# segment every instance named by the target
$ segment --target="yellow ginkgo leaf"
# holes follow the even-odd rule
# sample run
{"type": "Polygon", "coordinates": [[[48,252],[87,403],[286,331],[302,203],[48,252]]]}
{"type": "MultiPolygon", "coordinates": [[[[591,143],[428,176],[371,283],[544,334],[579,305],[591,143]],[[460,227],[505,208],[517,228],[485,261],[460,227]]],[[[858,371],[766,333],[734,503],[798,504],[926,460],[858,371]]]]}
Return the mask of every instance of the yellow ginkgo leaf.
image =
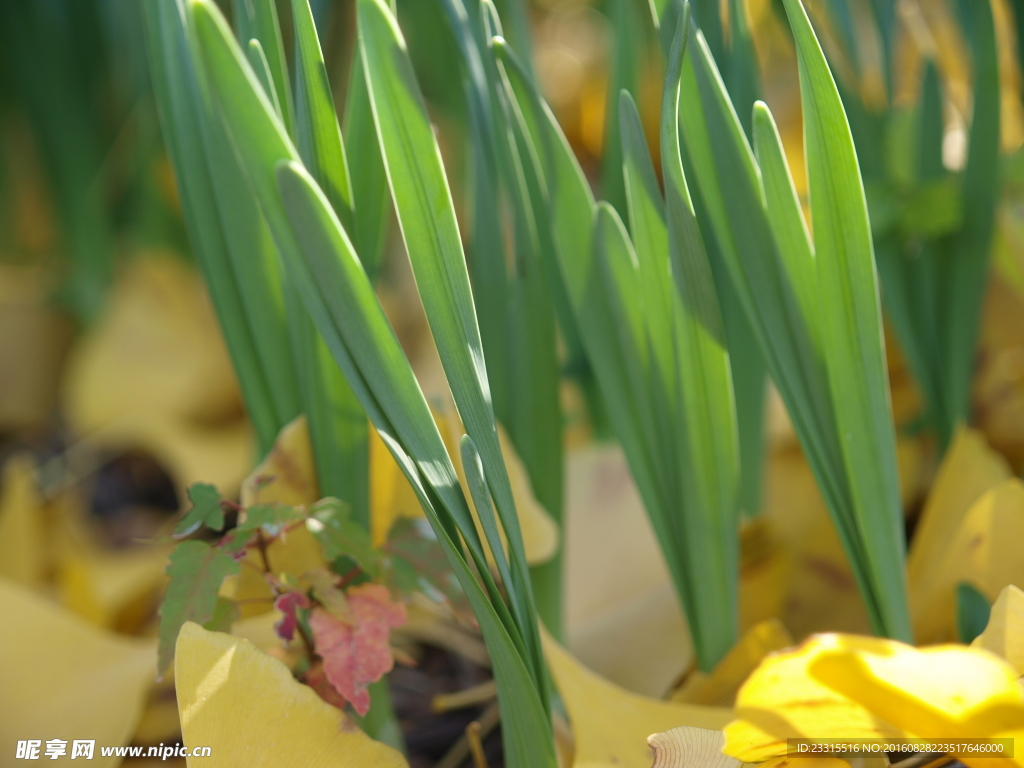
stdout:
{"type": "Polygon", "coordinates": [[[654,761],[651,768],[738,768],[741,764],[738,760],[722,753],[724,742],[724,734],[719,730],[711,730],[687,726],[680,726],[670,730],[652,735],[646,740],[654,753],[654,761]]]}
{"type": "Polygon", "coordinates": [[[768,654],[792,646],[794,642],[792,637],[777,618],[763,622],[748,630],[710,673],[693,672],[672,695],[672,701],[707,705],[732,706],[739,688],[753,671],[768,654]]]}
{"type": "Polygon", "coordinates": [[[68,361],[62,394],[63,410],[73,432],[88,439],[92,446],[110,451],[140,448],[148,452],[169,472],[180,492],[197,480],[214,483],[223,493],[233,493],[252,462],[253,434],[243,410],[235,376],[200,275],[192,266],[170,254],[148,253],[129,260],[113,288],[103,316],[82,337],[68,361]]]}
{"type": "Polygon", "coordinates": [[[1001,591],[997,600],[992,606],[988,623],[984,631],[971,643],[972,647],[985,649],[1004,659],[1014,667],[1019,675],[1024,675],[1024,591],[1013,585],[1008,585],[1001,591]]]}
{"type": "MultiPolygon", "coordinates": [[[[241,502],[243,506],[276,503],[295,506],[313,504],[319,497],[311,444],[305,416],[300,415],[281,430],[270,452],[242,483],[241,502]]],[[[305,527],[297,526],[268,545],[266,558],[274,572],[300,576],[311,570],[326,566],[321,546],[305,527]]],[[[230,577],[223,592],[230,598],[243,602],[239,609],[243,616],[254,616],[271,610],[273,593],[261,574],[264,559],[258,551],[250,549],[243,560],[249,564],[241,568],[237,576],[230,577]]]]}
{"type": "Polygon", "coordinates": [[[14,455],[4,464],[0,489],[0,576],[28,586],[37,586],[41,581],[46,564],[43,547],[44,529],[44,506],[35,481],[35,462],[27,455],[14,455]]]}
{"type": "Polygon", "coordinates": [[[694,661],[690,634],[664,560],[620,446],[608,444],[593,444],[570,451],[566,458],[567,501],[563,523],[564,559],[564,621],[566,645],[574,656],[603,677],[631,691],[653,697],[665,696],[694,661]]]}
{"type": "Polygon", "coordinates": [[[243,765],[252,768],[409,768],[400,752],[370,738],[337,709],[323,701],[312,689],[296,681],[283,663],[261,651],[245,639],[206,630],[191,622],[185,624],[178,637],[175,654],[175,680],[184,744],[211,746],[211,756],[202,760],[202,765],[214,768],[243,765]]]}
{"type": "Polygon", "coordinates": [[[393,524],[399,519],[414,519],[425,516],[417,496],[383,441],[375,429],[370,429],[369,448],[371,524],[371,536],[373,545],[378,547],[384,544],[393,524]]]}
{"type": "Polygon", "coordinates": [[[944,620],[929,614],[935,611],[935,600],[942,600],[942,593],[949,592],[949,579],[944,570],[945,555],[956,532],[973,504],[988,491],[1012,475],[1005,459],[988,447],[983,434],[966,428],[959,428],[939,470],[911,542],[907,562],[908,593],[918,642],[932,642],[949,638],[937,637],[943,622],[950,629],[948,617],[944,620]]]}
{"type": "Polygon", "coordinates": [[[834,635],[822,637],[824,648],[809,665],[812,676],[878,719],[890,723],[916,737],[973,738],[988,737],[1011,729],[1024,728],[1024,694],[1018,685],[1015,670],[992,654],[958,645],[936,646],[919,649],[896,641],[834,635]]]}
{"type": "Polygon", "coordinates": [[[772,524],[772,532],[789,552],[792,559],[791,573],[780,618],[797,639],[822,631],[870,632],[870,625],[855,578],[810,468],[798,446],[782,446],[771,453],[766,464],[766,483],[763,517],[772,524]]]}
{"type": "Polygon", "coordinates": [[[312,448],[306,416],[300,415],[281,429],[270,452],[242,483],[241,494],[241,505],[246,507],[256,504],[278,503],[293,506],[312,504],[319,499],[319,493],[312,448]]]}
{"type": "MultiPolygon", "coordinates": [[[[17,740],[34,739],[89,740],[105,746],[118,746],[130,743],[155,677],[155,643],[112,635],[8,581],[0,578],[0,649],[0,712],[0,752],[6,760],[15,754],[17,740]]],[[[102,757],[97,747],[92,765],[109,768],[121,763],[121,757],[102,757]]],[[[60,760],[70,760],[70,753],[60,760]]]]}
{"type": "Polygon", "coordinates": [[[631,693],[607,681],[581,665],[576,659],[545,633],[543,639],[545,654],[570,718],[575,742],[575,768],[650,768],[651,754],[646,741],[649,734],[686,725],[711,730],[721,730],[733,717],[730,709],[677,703],[654,699],[631,693]]]}
{"type": "Polygon", "coordinates": [[[1018,479],[1009,479],[994,487],[974,503],[950,537],[928,592],[927,601],[918,604],[919,611],[915,625],[917,641],[921,643],[947,642],[956,639],[956,585],[964,581],[977,588],[990,600],[994,600],[1006,585],[1024,583],[1024,558],[1020,557],[1019,542],[1024,541],[1024,485],[1018,479]]]}
{"type": "Polygon", "coordinates": [[[57,589],[63,605],[97,625],[123,632],[135,632],[144,623],[155,602],[155,596],[166,580],[165,569],[170,548],[162,546],[141,547],[125,551],[104,551],[91,542],[82,542],[78,550],[69,550],[61,556],[56,572],[57,589]]]}
{"type": "Polygon", "coordinates": [[[858,649],[882,641],[846,635],[816,635],[792,650],[769,655],[751,675],[740,689],[736,699],[736,719],[726,727],[726,752],[744,762],[760,762],[786,753],[788,738],[894,738],[908,735],[896,726],[879,720],[861,706],[817,680],[811,673],[811,665],[822,655],[834,650],[839,641],[858,649]]]}
{"type": "Polygon", "coordinates": [[[726,727],[726,752],[744,761],[757,761],[786,753],[787,738],[972,738],[995,737],[1016,731],[1024,732],[1024,693],[1018,685],[1015,670],[991,653],[962,646],[938,646],[920,649],[893,640],[833,634],[813,637],[795,650],[768,656],[742,687],[737,699],[737,720],[726,727]]]}

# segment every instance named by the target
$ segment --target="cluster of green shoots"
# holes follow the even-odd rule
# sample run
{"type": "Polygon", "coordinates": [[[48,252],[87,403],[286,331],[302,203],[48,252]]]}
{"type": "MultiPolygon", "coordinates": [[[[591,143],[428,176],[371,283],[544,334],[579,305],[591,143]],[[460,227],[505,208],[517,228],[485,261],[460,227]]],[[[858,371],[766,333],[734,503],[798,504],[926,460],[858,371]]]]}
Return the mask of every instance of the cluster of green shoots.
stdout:
{"type": "MultiPolygon", "coordinates": [[[[457,43],[466,109],[467,212],[461,230],[438,144],[395,12],[384,0],[356,0],[356,47],[340,121],[309,0],[291,0],[294,55],[288,60],[274,0],[235,0],[232,29],[213,0],[145,0],[151,75],[191,242],[203,270],[260,444],[266,453],[279,430],[300,412],[308,417],[321,494],[342,499],[365,528],[369,514],[367,418],[403,469],[473,610],[492,657],[501,706],[506,765],[556,766],[551,720],[552,696],[540,640],[541,618],[557,637],[561,622],[560,559],[530,571],[495,425],[502,421],[523,460],[538,499],[558,522],[564,493],[559,382],[565,360],[592,380],[613,435],[621,443],[686,614],[701,669],[710,670],[737,640],[738,533],[743,512],[756,513],[766,372],[779,391],[845,548],[876,632],[911,641],[904,580],[904,537],[875,253],[895,324],[943,437],[963,417],[990,237],[994,186],[984,180],[997,150],[998,94],[988,59],[976,66],[975,118],[964,179],[951,181],[935,155],[941,105],[934,76],[925,77],[920,160],[894,194],[894,224],[871,226],[865,189],[872,120],[852,120],[853,97],[838,88],[801,0],[783,0],[799,61],[811,222],[807,223],[770,109],[759,100],[754,54],[740,2],[733,2],[727,45],[716,2],[619,3],[620,24],[600,203],[533,78],[525,9],[515,1],[439,0],[457,43]],[[461,456],[482,536],[416,378],[373,289],[393,208],[428,321],[465,432],[461,456]],[[658,156],[652,157],[634,100],[639,28],[661,41],[665,62],[658,156]],[[912,215],[916,199],[958,185],[964,189],[962,218],[923,225],[912,215]],[[952,306],[937,344],[928,335],[937,306],[952,306]],[[934,262],[899,260],[910,245],[937,254],[934,262]],[[931,283],[912,272],[933,269],[931,283]]],[[[976,51],[994,51],[989,3],[977,2],[973,16],[976,51]]]]}

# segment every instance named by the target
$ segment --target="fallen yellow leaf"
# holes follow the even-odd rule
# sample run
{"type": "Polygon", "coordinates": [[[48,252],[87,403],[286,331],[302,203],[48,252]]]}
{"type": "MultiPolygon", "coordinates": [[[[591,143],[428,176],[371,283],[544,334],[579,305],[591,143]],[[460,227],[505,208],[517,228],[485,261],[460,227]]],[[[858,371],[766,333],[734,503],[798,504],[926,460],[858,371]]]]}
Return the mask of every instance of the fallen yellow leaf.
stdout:
{"type": "Polygon", "coordinates": [[[956,584],[966,581],[982,592],[991,602],[1006,585],[1024,583],[1024,558],[1020,558],[1019,543],[1024,540],[1024,484],[1012,478],[994,487],[973,504],[948,540],[928,592],[928,600],[919,604],[917,641],[923,643],[950,641],[956,638],[956,584]]]}
{"type": "Polygon", "coordinates": [[[651,733],[686,725],[711,730],[721,730],[733,717],[730,709],[677,703],[654,699],[631,693],[605,680],[582,665],[545,633],[543,637],[545,655],[570,718],[575,744],[575,768],[650,768],[651,756],[646,740],[651,733]]]}
{"type": "Polygon", "coordinates": [[[973,504],[985,493],[1012,475],[1007,462],[987,445],[981,433],[965,428],[959,428],[942,462],[911,541],[907,562],[908,593],[917,641],[926,643],[952,639],[948,610],[945,617],[936,614],[936,603],[952,599],[948,574],[944,572],[945,555],[959,527],[973,504]]]}
{"type": "Polygon", "coordinates": [[[252,768],[409,768],[399,751],[369,738],[340,711],[320,699],[312,689],[296,681],[283,663],[257,649],[249,641],[222,633],[210,632],[191,622],[184,624],[176,645],[175,679],[184,744],[211,746],[211,756],[194,762],[207,768],[232,768],[243,765],[252,768]]]}
{"type": "Polygon", "coordinates": [[[727,753],[744,762],[760,762],[786,753],[787,739],[809,737],[878,738],[907,736],[902,730],[889,723],[880,721],[858,704],[820,682],[811,674],[811,666],[821,655],[834,649],[840,641],[858,648],[872,639],[845,635],[820,635],[811,637],[797,648],[768,656],[743,684],[736,698],[736,719],[725,728],[727,753]]]}
{"type": "Polygon", "coordinates": [[[59,739],[68,741],[68,755],[59,760],[69,760],[73,740],[96,740],[95,766],[112,768],[122,762],[120,757],[101,757],[98,746],[124,746],[131,741],[155,676],[155,646],[154,642],[128,639],[102,630],[13,583],[0,578],[0,649],[0,712],[0,752],[7,760],[16,753],[16,741],[30,739],[59,739]]]}
{"type": "Polygon", "coordinates": [[[306,417],[301,414],[281,429],[270,452],[242,483],[240,500],[243,507],[259,504],[279,503],[284,505],[295,506],[312,504],[320,498],[310,437],[306,417]]]}
{"type": "Polygon", "coordinates": [[[33,588],[41,583],[46,565],[43,548],[44,528],[44,505],[35,481],[35,464],[32,458],[26,454],[18,454],[13,456],[4,464],[0,492],[0,576],[33,588]]]}
{"type": "Polygon", "coordinates": [[[688,703],[731,707],[741,685],[768,654],[792,646],[795,641],[778,619],[764,621],[748,630],[709,674],[695,670],[673,694],[670,700],[688,703]]]}
{"type": "Polygon", "coordinates": [[[787,738],[973,738],[994,737],[1024,729],[1024,694],[1018,685],[1014,669],[991,653],[962,646],[942,646],[920,649],[891,640],[834,634],[815,636],[796,649],[768,657],[741,688],[737,701],[738,720],[726,726],[726,752],[744,761],[756,761],[785,753],[787,738]]]}
{"type": "Polygon", "coordinates": [[[988,623],[984,631],[971,643],[972,647],[985,649],[1001,657],[1011,664],[1020,675],[1024,675],[1024,591],[1013,585],[1008,585],[1001,591],[997,600],[992,606],[988,623]]]}
{"type": "Polygon", "coordinates": [[[668,693],[693,663],[693,650],[688,628],[658,544],[620,447],[606,444],[593,444],[570,451],[566,458],[566,506],[563,527],[564,555],[564,620],[566,645],[575,657],[605,678],[633,692],[660,698],[668,693]]]}
{"type": "Polygon", "coordinates": [[[129,260],[112,288],[103,317],[81,338],[68,361],[62,395],[63,410],[74,433],[87,438],[93,446],[109,450],[140,448],[148,452],[169,472],[180,492],[195,481],[212,482],[225,493],[232,494],[252,463],[253,433],[244,414],[235,376],[199,273],[183,260],[167,253],[146,253],[129,260]]]}

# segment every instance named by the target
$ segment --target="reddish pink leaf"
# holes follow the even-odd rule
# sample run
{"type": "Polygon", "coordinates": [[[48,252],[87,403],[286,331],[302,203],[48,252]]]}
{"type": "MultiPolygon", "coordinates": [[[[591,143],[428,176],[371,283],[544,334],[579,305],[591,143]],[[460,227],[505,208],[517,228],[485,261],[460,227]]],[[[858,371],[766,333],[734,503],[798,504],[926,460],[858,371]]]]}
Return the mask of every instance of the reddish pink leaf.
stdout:
{"type": "Polygon", "coordinates": [[[316,651],[323,659],[326,677],[339,693],[363,716],[369,710],[370,702],[367,685],[380,679],[394,665],[388,639],[391,629],[402,625],[407,619],[404,606],[391,600],[388,590],[380,584],[365,584],[350,588],[347,595],[353,618],[352,623],[346,624],[322,608],[315,608],[310,617],[316,651]]]}
{"type": "Polygon", "coordinates": [[[277,597],[274,604],[275,608],[283,614],[282,619],[274,624],[276,635],[289,643],[293,638],[297,624],[297,617],[296,612],[298,608],[310,608],[310,601],[304,592],[287,592],[277,597]]]}

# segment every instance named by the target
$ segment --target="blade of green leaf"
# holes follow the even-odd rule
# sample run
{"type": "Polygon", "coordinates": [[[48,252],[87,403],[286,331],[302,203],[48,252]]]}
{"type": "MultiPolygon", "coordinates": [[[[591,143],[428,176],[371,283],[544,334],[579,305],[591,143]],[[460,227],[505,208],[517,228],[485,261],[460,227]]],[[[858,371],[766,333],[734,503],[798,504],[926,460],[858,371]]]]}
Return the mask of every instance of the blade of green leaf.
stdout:
{"type": "Polygon", "coordinates": [[[685,468],[679,477],[691,570],[690,597],[701,667],[710,670],[735,642],[738,604],[738,542],[737,493],[739,474],[738,438],[730,364],[715,286],[683,172],[679,136],[679,96],[682,62],[689,30],[689,15],[684,9],[670,55],[662,110],[661,147],[670,258],[675,284],[682,301],[675,332],[684,433],[682,456],[685,468]]]}
{"type": "Polygon", "coordinates": [[[358,14],[360,49],[379,141],[398,218],[423,304],[455,402],[467,431],[481,453],[501,523],[509,542],[510,572],[500,574],[510,596],[511,607],[529,649],[532,668],[539,683],[544,680],[544,662],[534,619],[535,610],[517,516],[497,436],[476,315],[451,195],[444,174],[440,153],[402,36],[389,9],[379,0],[358,0],[358,14]]]}
{"type": "Polygon", "coordinates": [[[186,226],[203,272],[262,452],[269,451],[280,428],[299,412],[296,386],[290,370],[282,301],[276,275],[276,256],[264,247],[269,237],[259,213],[244,190],[245,183],[217,115],[212,111],[192,64],[183,2],[161,3],[152,0],[146,4],[147,35],[150,46],[153,81],[165,138],[180,188],[186,226]]]}
{"type": "Polygon", "coordinates": [[[947,421],[953,424],[967,417],[975,351],[986,284],[999,187],[994,181],[999,176],[1000,116],[999,66],[992,10],[988,2],[970,3],[973,64],[973,95],[974,105],[963,184],[964,215],[963,228],[948,256],[943,271],[946,354],[945,378],[949,383],[946,406],[949,410],[947,421]]]}
{"type": "Polygon", "coordinates": [[[853,141],[840,96],[800,0],[784,0],[797,47],[818,282],[823,312],[822,333],[834,414],[854,506],[858,532],[864,544],[864,554],[879,582],[878,607],[887,633],[906,642],[912,640],[903,569],[905,551],[895,445],[874,253],[863,187],[853,141]]]}
{"type": "MultiPolygon", "coordinates": [[[[292,312],[294,345],[303,391],[303,407],[307,414],[321,495],[337,496],[350,504],[356,520],[369,528],[369,462],[367,421],[357,398],[338,368],[303,307],[297,305],[292,312]]],[[[296,55],[295,88],[295,135],[298,152],[330,202],[347,232],[353,237],[356,217],[345,149],[312,13],[307,0],[294,0],[292,4],[296,55]]]]}

